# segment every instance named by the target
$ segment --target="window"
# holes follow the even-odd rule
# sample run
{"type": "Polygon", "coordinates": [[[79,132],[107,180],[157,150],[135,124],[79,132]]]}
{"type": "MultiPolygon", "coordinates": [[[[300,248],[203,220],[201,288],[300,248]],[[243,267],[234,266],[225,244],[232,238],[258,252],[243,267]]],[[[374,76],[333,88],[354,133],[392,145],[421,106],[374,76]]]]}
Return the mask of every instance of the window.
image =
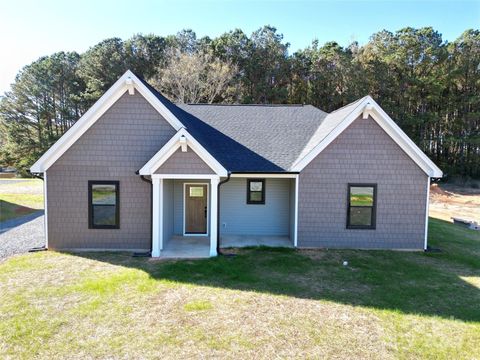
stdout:
{"type": "Polygon", "coordinates": [[[196,187],[194,186],[190,186],[189,191],[189,196],[192,197],[203,197],[204,191],[203,192],[204,188],[203,186],[196,187]]]}
{"type": "Polygon", "coordinates": [[[375,229],[376,201],[376,184],[349,184],[348,199],[347,228],[352,229],[375,229]]]}
{"type": "Polygon", "coordinates": [[[247,182],[247,204],[265,204],[265,179],[248,179],[247,182]]]}
{"type": "Polygon", "coordinates": [[[89,198],[89,228],[98,229],[119,229],[119,181],[88,181],[89,190],[88,194],[89,198]]]}

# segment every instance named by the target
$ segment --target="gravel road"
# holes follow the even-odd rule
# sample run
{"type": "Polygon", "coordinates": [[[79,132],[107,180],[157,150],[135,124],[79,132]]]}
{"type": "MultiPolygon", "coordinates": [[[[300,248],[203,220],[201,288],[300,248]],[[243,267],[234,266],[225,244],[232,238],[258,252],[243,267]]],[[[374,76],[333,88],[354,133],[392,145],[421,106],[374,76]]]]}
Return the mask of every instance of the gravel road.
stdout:
{"type": "Polygon", "coordinates": [[[0,223],[0,260],[9,256],[26,252],[33,247],[40,247],[45,245],[44,232],[44,220],[43,211],[38,211],[38,212],[14,219],[5,221],[0,223]]]}

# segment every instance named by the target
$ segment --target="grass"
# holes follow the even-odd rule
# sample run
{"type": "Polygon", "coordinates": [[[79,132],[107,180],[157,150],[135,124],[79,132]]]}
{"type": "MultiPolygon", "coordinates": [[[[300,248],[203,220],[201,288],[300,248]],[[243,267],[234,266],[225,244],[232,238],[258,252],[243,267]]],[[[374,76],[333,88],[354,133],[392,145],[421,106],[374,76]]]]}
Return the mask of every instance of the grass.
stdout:
{"type": "Polygon", "coordinates": [[[23,179],[25,180],[12,183],[3,184],[0,180],[0,222],[32,213],[44,208],[42,188],[43,184],[41,180],[23,179]]]}
{"type": "Polygon", "coordinates": [[[249,358],[388,358],[479,359],[480,336],[480,233],[432,219],[430,227],[430,244],[443,250],[435,253],[330,250],[298,251],[287,249],[252,248],[239,251],[237,256],[191,261],[155,261],[114,253],[72,254],[45,252],[13,257],[0,264],[0,358],[187,358],[196,357],[249,358]],[[348,259],[349,266],[341,266],[348,259]]]}

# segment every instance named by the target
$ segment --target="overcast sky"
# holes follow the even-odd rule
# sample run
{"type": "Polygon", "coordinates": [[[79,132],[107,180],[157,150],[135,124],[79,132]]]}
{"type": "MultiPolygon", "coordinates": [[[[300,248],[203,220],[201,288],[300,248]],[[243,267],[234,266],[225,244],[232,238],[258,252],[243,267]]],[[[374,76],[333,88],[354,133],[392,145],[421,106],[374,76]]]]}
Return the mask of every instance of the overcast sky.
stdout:
{"type": "Polygon", "coordinates": [[[301,1],[212,1],[203,1],[95,0],[69,1],[37,0],[0,0],[0,94],[7,90],[21,68],[40,57],[60,50],[82,52],[103,39],[110,37],[120,37],[125,39],[136,33],[153,33],[164,36],[186,28],[192,28],[199,37],[206,35],[213,37],[237,27],[249,34],[263,25],[271,24],[284,34],[284,39],[291,44],[291,52],[309,45],[314,38],[322,43],[333,40],[345,46],[354,40],[364,44],[372,33],[385,29],[394,31],[407,26],[417,27],[432,26],[441,33],[446,40],[453,41],[467,28],[480,28],[480,1],[301,1]]]}

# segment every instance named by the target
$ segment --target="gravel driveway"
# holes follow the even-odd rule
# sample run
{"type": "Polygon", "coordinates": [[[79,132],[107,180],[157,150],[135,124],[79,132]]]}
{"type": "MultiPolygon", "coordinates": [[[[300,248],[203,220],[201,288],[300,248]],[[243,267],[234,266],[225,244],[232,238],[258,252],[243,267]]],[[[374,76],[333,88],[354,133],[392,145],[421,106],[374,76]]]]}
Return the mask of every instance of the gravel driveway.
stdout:
{"type": "Polygon", "coordinates": [[[44,232],[44,220],[43,211],[38,211],[38,212],[14,219],[5,221],[0,223],[0,260],[12,255],[26,252],[33,247],[40,247],[45,245],[44,232]]]}

